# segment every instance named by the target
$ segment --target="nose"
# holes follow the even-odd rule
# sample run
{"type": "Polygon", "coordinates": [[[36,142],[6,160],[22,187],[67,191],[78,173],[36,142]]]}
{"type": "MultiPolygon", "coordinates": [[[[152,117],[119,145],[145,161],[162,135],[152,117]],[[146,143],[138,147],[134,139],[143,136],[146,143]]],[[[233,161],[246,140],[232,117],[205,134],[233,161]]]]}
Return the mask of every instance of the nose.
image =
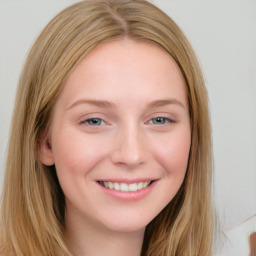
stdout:
{"type": "Polygon", "coordinates": [[[134,168],[145,163],[147,159],[148,155],[148,149],[145,137],[140,129],[134,125],[129,126],[124,128],[120,130],[114,139],[113,144],[113,150],[111,155],[111,159],[114,164],[122,165],[128,168],[134,168]]]}

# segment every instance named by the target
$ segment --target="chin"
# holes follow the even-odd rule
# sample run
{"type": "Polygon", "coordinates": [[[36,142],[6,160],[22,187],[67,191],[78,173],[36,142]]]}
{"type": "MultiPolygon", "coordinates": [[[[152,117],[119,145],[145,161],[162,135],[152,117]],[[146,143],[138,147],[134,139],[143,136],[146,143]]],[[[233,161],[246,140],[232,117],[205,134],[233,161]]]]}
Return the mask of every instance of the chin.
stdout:
{"type": "Polygon", "coordinates": [[[113,220],[108,222],[105,222],[103,225],[108,228],[107,229],[117,232],[121,232],[125,233],[130,232],[139,232],[144,231],[146,227],[149,223],[151,220],[142,219],[134,218],[126,218],[122,219],[118,218],[120,219],[115,219],[114,223],[113,220]]]}

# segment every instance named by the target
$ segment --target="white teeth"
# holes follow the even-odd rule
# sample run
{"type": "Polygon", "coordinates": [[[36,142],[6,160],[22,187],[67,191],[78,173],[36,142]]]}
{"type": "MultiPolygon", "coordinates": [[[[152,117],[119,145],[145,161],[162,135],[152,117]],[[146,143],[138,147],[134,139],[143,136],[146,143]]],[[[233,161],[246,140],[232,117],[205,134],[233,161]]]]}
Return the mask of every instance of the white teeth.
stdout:
{"type": "Polygon", "coordinates": [[[137,189],[139,190],[143,188],[144,188],[144,182],[140,182],[139,184],[138,182],[138,186],[137,189]]]}
{"type": "Polygon", "coordinates": [[[138,189],[138,187],[136,183],[132,183],[134,184],[130,184],[129,187],[129,191],[137,191],[138,189]]]}
{"type": "Polygon", "coordinates": [[[144,188],[148,186],[150,183],[150,181],[146,182],[144,182],[143,185],[144,188]]]}
{"type": "Polygon", "coordinates": [[[120,190],[120,187],[118,183],[114,183],[114,189],[116,190],[120,190]]]}
{"type": "Polygon", "coordinates": [[[131,192],[137,191],[145,188],[152,182],[148,181],[146,182],[132,183],[133,184],[120,183],[114,182],[116,183],[108,182],[104,182],[100,181],[100,184],[104,186],[106,188],[112,189],[120,191],[126,192],[130,191],[131,192]]]}
{"type": "Polygon", "coordinates": [[[123,183],[121,183],[120,190],[123,191],[129,191],[129,186],[127,184],[123,183]]]}
{"type": "MultiPolygon", "coordinates": [[[[113,189],[114,187],[113,183],[111,182],[107,182],[108,186],[108,188],[113,189]]],[[[106,187],[106,186],[105,185],[105,187],[106,187]]]]}

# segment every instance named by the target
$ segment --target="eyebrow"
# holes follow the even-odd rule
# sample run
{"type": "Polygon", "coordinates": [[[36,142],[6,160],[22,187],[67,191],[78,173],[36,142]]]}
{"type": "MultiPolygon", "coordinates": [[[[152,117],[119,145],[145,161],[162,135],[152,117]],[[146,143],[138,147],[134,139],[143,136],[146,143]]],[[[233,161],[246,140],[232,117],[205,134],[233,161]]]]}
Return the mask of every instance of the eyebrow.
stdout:
{"type": "Polygon", "coordinates": [[[160,107],[168,105],[173,105],[171,104],[177,105],[183,108],[185,108],[185,105],[180,101],[174,98],[169,98],[167,99],[157,100],[153,101],[148,104],[147,105],[148,108],[159,107],[160,107]]]}
{"type": "Polygon", "coordinates": [[[102,100],[85,99],[81,99],[76,101],[72,104],[66,109],[68,110],[78,105],[83,104],[87,104],[96,106],[102,108],[113,108],[117,106],[115,104],[108,101],[102,100]]]}
{"type": "MultiPolygon", "coordinates": [[[[96,106],[102,108],[114,108],[118,107],[113,103],[105,100],[89,99],[81,99],[76,101],[72,104],[66,109],[68,110],[78,105],[83,104],[87,104],[96,106]]],[[[161,107],[164,106],[169,105],[173,105],[171,104],[177,105],[183,108],[185,108],[185,105],[180,101],[174,98],[169,98],[167,99],[155,100],[147,104],[147,108],[161,107]]]]}

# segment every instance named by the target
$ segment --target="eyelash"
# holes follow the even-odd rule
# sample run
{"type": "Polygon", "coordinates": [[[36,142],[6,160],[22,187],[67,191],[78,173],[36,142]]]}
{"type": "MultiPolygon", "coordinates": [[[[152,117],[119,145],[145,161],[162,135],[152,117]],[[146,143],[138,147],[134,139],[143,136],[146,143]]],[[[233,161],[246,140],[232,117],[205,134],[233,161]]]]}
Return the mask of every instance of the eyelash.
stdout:
{"type": "MultiPolygon", "coordinates": [[[[174,123],[175,121],[169,118],[165,117],[163,117],[159,116],[159,117],[152,118],[148,123],[158,125],[164,125],[168,123],[174,123]]],[[[84,123],[90,126],[101,126],[106,124],[106,123],[103,119],[99,118],[91,118],[83,121],[80,123],[84,123]]]]}
{"type": "Polygon", "coordinates": [[[91,119],[87,119],[81,122],[82,123],[84,123],[90,126],[99,126],[106,124],[106,123],[103,119],[99,118],[89,118],[91,119]],[[97,122],[101,122],[101,124],[97,124],[97,122]],[[102,123],[103,121],[103,124],[102,123]]]}
{"type": "Polygon", "coordinates": [[[174,123],[175,121],[169,118],[165,117],[164,117],[158,116],[160,117],[156,117],[150,120],[149,122],[150,124],[163,125],[169,123],[174,123]],[[164,121],[164,123],[154,123],[154,119],[156,121],[161,121],[159,122],[164,121]]]}

